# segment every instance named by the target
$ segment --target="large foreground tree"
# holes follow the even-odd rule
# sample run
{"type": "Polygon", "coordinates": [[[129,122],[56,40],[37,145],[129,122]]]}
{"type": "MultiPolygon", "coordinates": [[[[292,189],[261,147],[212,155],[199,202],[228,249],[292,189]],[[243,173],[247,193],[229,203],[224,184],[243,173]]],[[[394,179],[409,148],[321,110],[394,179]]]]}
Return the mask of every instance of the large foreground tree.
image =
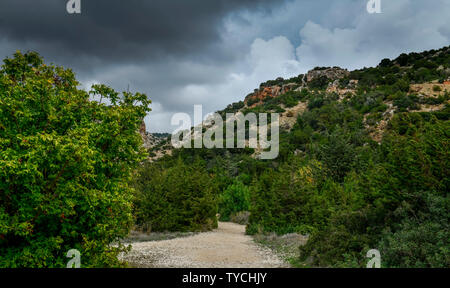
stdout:
{"type": "Polygon", "coordinates": [[[121,265],[116,256],[125,249],[118,241],[127,234],[132,223],[131,189],[128,185],[132,172],[145,157],[138,131],[143,118],[149,110],[150,101],[145,94],[125,92],[121,95],[105,85],[94,85],[89,93],[76,87],[80,86],[71,70],[45,65],[39,55],[32,52],[25,54],[18,52],[13,57],[5,59],[0,72],[0,267],[65,267],[68,260],[66,256],[69,249],[76,249],[81,252],[81,267],[100,267],[121,265]]]}

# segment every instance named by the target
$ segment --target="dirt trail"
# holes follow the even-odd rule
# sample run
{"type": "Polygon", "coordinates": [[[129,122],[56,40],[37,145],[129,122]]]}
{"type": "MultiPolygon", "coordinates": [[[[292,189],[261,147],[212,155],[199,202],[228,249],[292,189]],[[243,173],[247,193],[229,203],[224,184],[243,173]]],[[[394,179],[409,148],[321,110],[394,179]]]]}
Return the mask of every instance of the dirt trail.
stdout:
{"type": "Polygon", "coordinates": [[[245,226],[232,223],[219,222],[219,228],[210,232],[202,233],[193,236],[168,240],[133,243],[131,252],[130,252],[122,258],[130,263],[133,267],[153,267],[164,268],[168,267],[193,268],[257,268],[288,267],[288,265],[276,256],[271,250],[262,247],[254,243],[251,237],[245,234],[245,226]]]}

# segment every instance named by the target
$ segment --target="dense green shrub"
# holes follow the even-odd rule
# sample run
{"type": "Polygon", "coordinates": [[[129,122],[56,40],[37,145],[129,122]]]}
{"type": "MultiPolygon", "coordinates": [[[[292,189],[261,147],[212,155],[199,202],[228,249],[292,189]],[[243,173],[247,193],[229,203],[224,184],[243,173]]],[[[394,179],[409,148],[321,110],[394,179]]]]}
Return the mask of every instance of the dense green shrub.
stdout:
{"type": "Polygon", "coordinates": [[[319,108],[323,106],[325,102],[324,98],[319,96],[320,97],[316,97],[310,100],[308,104],[308,109],[311,110],[317,108],[319,108]]]}
{"type": "Polygon", "coordinates": [[[417,110],[419,109],[418,100],[417,96],[413,94],[409,95],[408,94],[399,92],[393,97],[394,99],[394,104],[398,109],[401,112],[405,112],[409,109],[410,110],[417,110]]]}
{"type": "Polygon", "coordinates": [[[323,90],[327,88],[328,84],[331,81],[325,76],[321,76],[315,78],[308,83],[308,87],[312,89],[316,89],[323,90]]]}
{"type": "Polygon", "coordinates": [[[0,267],[65,267],[67,261],[66,254],[69,249],[78,249],[81,253],[81,267],[99,267],[120,265],[116,256],[124,249],[122,245],[109,245],[126,236],[132,223],[131,208],[132,189],[128,185],[132,172],[145,157],[138,131],[150,103],[145,95],[126,93],[121,96],[110,88],[100,85],[93,86],[92,94],[110,102],[110,106],[91,100],[87,92],[77,89],[78,84],[73,73],[60,67],[47,66],[36,53],[22,54],[18,51],[13,58],[5,59],[0,74],[0,267]]]}
{"type": "Polygon", "coordinates": [[[442,90],[440,86],[436,85],[434,86],[433,87],[433,91],[436,92],[441,92],[442,90]]]}
{"type": "Polygon", "coordinates": [[[417,127],[408,133],[398,134],[398,130],[403,130],[399,124],[394,125],[379,148],[381,155],[379,162],[353,179],[346,177],[344,188],[351,183],[352,189],[359,200],[353,203],[351,211],[342,206],[331,215],[328,226],[312,237],[306,246],[301,248],[302,260],[312,259],[312,266],[364,266],[364,252],[375,247],[381,251],[383,267],[448,267],[448,253],[449,247],[448,236],[449,202],[448,193],[449,189],[448,172],[449,162],[448,151],[450,131],[448,122],[442,122],[433,117],[426,119],[415,113],[415,116],[404,119],[403,123],[417,127]]]}
{"type": "Polygon", "coordinates": [[[255,104],[260,102],[261,101],[257,98],[252,98],[248,100],[247,103],[248,106],[251,106],[255,104]]]}
{"type": "Polygon", "coordinates": [[[408,196],[410,201],[403,203],[393,214],[402,219],[399,223],[388,228],[383,232],[380,242],[377,247],[382,251],[384,260],[385,267],[413,267],[418,268],[441,267],[446,268],[450,267],[450,199],[449,195],[444,196],[424,191],[420,191],[408,196]]]}
{"type": "MultiPolygon", "coordinates": [[[[356,70],[340,81],[340,85],[347,86],[351,80],[359,80],[357,88],[343,99],[337,94],[316,90],[325,88],[325,81],[313,90],[290,91],[277,97],[263,99],[263,104],[244,111],[259,113],[284,110],[280,106],[294,106],[300,101],[308,104],[308,109],[299,115],[294,126],[280,130],[280,157],[272,160],[254,160],[252,149],[182,149],[174,152],[174,156],[154,163],[154,181],[144,180],[145,186],[164,186],[168,178],[158,174],[172,173],[175,166],[191,167],[200,157],[201,165],[195,164],[206,179],[213,176],[214,194],[222,202],[218,204],[222,214],[242,223],[246,222],[248,213],[229,212],[243,210],[248,188],[250,196],[250,213],[246,233],[299,233],[311,235],[308,244],[301,248],[299,262],[322,267],[366,267],[366,252],[371,249],[380,249],[383,267],[449,267],[448,219],[449,161],[448,157],[450,105],[446,103],[440,111],[416,113],[411,111],[420,108],[419,104],[443,104],[449,99],[447,94],[434,98],[419,97],[409,92],[411,83],[443,79],[443,71],[437,64],[450,67],[450,48],[444,48],[439,51],[405,54],[394,60],[383,60],[378,67],[356,70]],[[392,117],[387,111],[391,101],[397,109],[392,117]],[[387,127],[380,125],[381,120],[389,121],[387,127]],[[383,133],[383,137],[374,137],[374,132],[383,133]]],[[[137,217],[146,217],[138,211],[151,211],[152,206],[158,207],[169,200],[158,203],[159,196],[145,209],[138,208],[137,217]]],[[[294,81],[279,79],[262,84],[267,85],[301,81],[303,76],[294,81]]],[[[164,214],[156,223],[162,223],[173,216],[164,214]]],[[[144,188],[149,190],[160,189],[170,196],[168,188],[144,188]]],[[[208,208],[215,212],[216,206],[208,208]]]]}
{"type": "Polygon", "coordinates": [[[161,166],[165,163],[157,164],[147,163],[133,182],[136,189],[136,195],[134,203],[134,214],[136,218],[136,224],[145,230],[150,231],[205,231],[217,227],[217,221],[216,216],[217,210],[216,191],[217,187],[213,179],[206,171],[202,162],[198,160],[188,165],[184,163],[180,158],[174,163],[168,167],[161,166]]]}
{"type": "Polygon", "coordinates": [[[390,59],[386,58],[384,60],[383,58],[379,65],[381,67],[390,67],[392,65],[392,61],[390,59]]]}
{"type": "Polygon", "coordinates": [[[320,146],[319,155],[320,159],[326,167],[327,173],[331,178],[338,182],[343,180],[347,173],[353,169],[355,164],[356,156],[355,149],[351,143],[349,134],[348,135],[340,129],[336,129],[332,134],[328,135],[327,139],[327,143],[320,146]]]}
{"type": "Polygon", "coordinates": [[[385,99],[384,94],[380,91],[375,91],[371,92],[362,94],[358,94],[353,97],[349,100],[349,104],[357,110],[363,114],[373,112],[384,112],[387,108],[386,104],[382,101],[385,99]]]}
{"type": "MultiPolygon", "coordinates": [[[[323,92],[309,92],[302,98],[292,98],[310,102],[307,111],[300,115],[291,131],[282,131],[280,135],[280,154],[277,160],[262,163],[252,176],[253,180],[249,186],[251,194],[251,212],[247,229],[248,234],[271,232],[281,234],[295,232],[310,234],[310,239],[307,245],[301,248],[300,260],[312,266],[329,267],[365,267],[367,262],[366,252],[371,249],[380,249],[383,267],[449,267],[448,206],[449,167],[448,150],[450,105],[446,105],[439,112],[413,113],[422,104],[440,104],[448,101],[448,96],[444,95],[438,98],[420,98],[409,91],[411,83],[437,80],[444,77],[435,64],[449,67],[449,48],[443,48],[439,52],[405,54],[392,61],[386,59],[377,67],[352,71],[347,79],[343,79],[340,84],[346,86],[352,78],[359,81],[356,93],[341,101],[335,95],[323,92]],[[387,120],[388,101],[392,101],[397,110],[389,122],[380,144],[369,137],[365,124],[376,125],[381,120],[387,120]]],[[[274,98],[266,102],[275,105],[282,104],[282,99],[274,98]]],[[[258,111],[263,113],[265,106],[258,111]]]]}
{"type": "Polygon", "coordinates": [[[223,221],[229,221],[231,216],[238,212],[249,211],[250,207],[250,193],[248,187],[239,181],[235,181],[234,183],[227,187],[227,189],[220,195],[219,200],[219,209],[220,219],[223,221]]]}
{"type": "Polygon", "coordinates": [[[313,165],[305,166],[296,160],[292,160],[289,164],[285,164],[277,171],[267,171],[261,175],[256,183],[251,188],[251,212],[247,229],[247,234],[252,234],[260,232],[275,232],[279,234],[283,234],[297,232],[310,232],[326,218],[326,208],[324,208],[328,200],[317,191],[316,182],[313,181],[313,174],[320,170],[320,163],[314,163],[313,165]]]}

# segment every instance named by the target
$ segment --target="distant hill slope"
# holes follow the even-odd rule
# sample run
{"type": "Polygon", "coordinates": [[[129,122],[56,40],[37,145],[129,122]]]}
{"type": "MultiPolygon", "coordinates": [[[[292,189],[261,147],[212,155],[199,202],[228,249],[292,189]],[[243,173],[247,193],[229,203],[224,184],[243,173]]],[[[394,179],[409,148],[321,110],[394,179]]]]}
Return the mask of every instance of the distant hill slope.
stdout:
{"type": "Polygon", "coordinates": [[[290,264],[301,267],[366,267],[368,250],[378,249],[381,255],[382,267],[450,267],[449,248],[450,242],[450,160],[449,156],[450,134],[450,46],[445,48],[418,53],[403,54],[393,60],[385,59],[376,67],[350,71],[336,67],[316,68],[306,74],[289,79],[278,78],[264,83],[241,101],[233,104],[218,112],[224,117],[226,113],[275,112],[280,114],[279,154],[276,159],[266,160],[259,159],[260,149],[173,149],[159,145],[151,150],[156,161],[145,163],[136,181],[138,224],[146,227],[187,230],[211,227],[218,212],[222,221],[234,219],[248,223],[246,230],[247,234],[280,235],[296,233],[308,235],[308,242],[297,250],[299,254],[290,264]]]}
{"type": "MultiPolygon", "coordinates": [[[[396,112],[413,111],[429,112],[442,110],[449,101],[450,85],[450,46],[437,50],[432,50],[419,53],[402,54],[394,60],[383,59],[380,64],[376,67],[350,71],[337,67],[317,67],[307,73],[288,79],[279,78],[267,81],[263,83],[243,100],[229,105],[224,109],[217,112],[225,118],[226,113],[271,112],[281,113],[280,123],[282,129],[289,131],[295,124],[299,116],[312,108],[327,95],[336,98],[339,102],[343,101],[351,106],[364,107],[361,111],[364,115],[365,126],[369,132],[373,140],[380,142],[384,131],[388,123],[396,112]]],[[[169,134],[162,134],[155,137],[151,134],[142,133],[146,149],[150,150],[150,159],[155,160],[172,153],[169,134]]]]}

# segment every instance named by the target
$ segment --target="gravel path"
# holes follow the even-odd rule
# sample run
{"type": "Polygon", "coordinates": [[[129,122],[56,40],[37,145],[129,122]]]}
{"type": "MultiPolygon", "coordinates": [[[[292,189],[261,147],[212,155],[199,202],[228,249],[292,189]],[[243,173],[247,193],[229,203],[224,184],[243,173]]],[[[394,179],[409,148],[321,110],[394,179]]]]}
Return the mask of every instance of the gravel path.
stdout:
{"type": "Polygon", "coordinates": [[[245,234],[245,226],[232,223],[219,222],[219,228],[210,232],[202,233],[193,236],[168,240],[141,242],[132,244],[132,249],[127,255],[120,257],[129,262],[132,267],[161,268],[177,267],[182,268],[267,268],[288,267],[288,264],[285,263],[268,248],[264,248],[254,243],[252,238],[245,234]]]}

